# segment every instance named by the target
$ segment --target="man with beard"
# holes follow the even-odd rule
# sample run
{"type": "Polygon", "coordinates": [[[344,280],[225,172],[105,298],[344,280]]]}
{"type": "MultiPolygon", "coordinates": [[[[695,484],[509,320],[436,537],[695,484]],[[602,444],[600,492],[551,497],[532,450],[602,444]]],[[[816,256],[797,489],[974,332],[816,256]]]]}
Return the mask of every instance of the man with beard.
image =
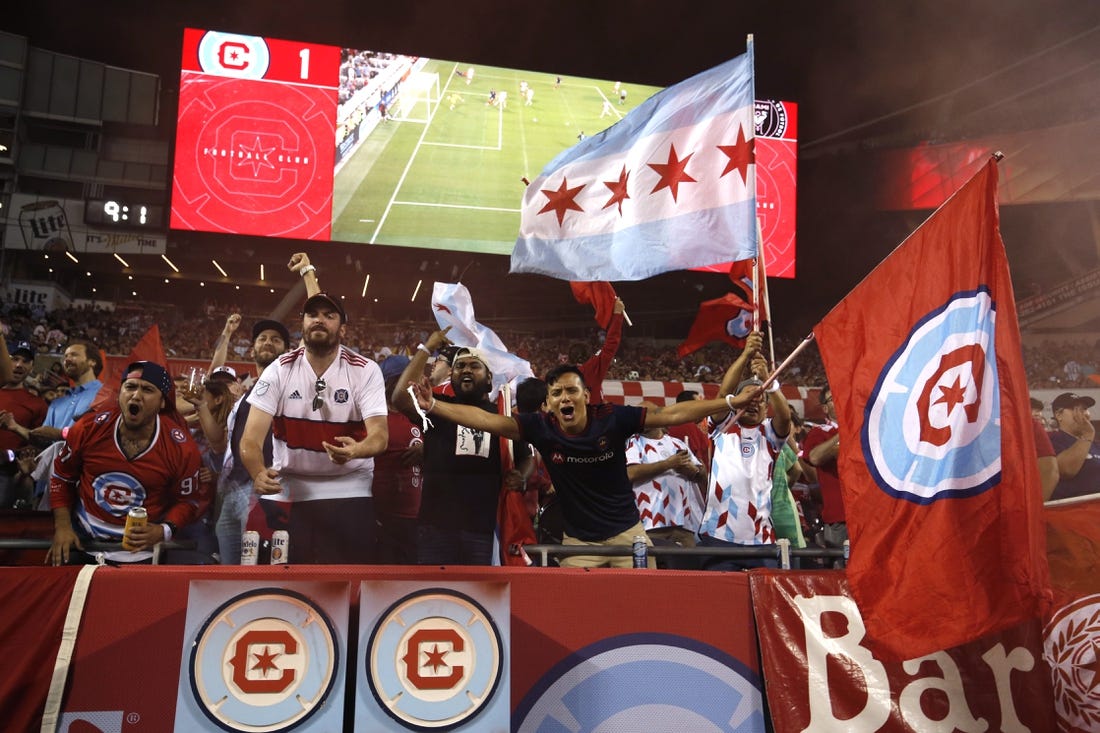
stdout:
{"type": "MultiPolygon", "coordinates": [[[[731,395],[733,400],[745,407],[737,418],[731,413],[721,420],[708,419],[708,429],[714,447],[704,514],[699,533],[699,547],[754,547],[774,545],[776,538],[771,516],[772,476],[776,457],[782,449],[791,427],[790,408],[776,381],[765,392],[763,380],[767,375],[767,363],[760,351],[761,337],[755,332],[749,336],[744,351],[726,373],[719,391],[720,395],[731,395]],[[751,362],[751,374],[742,380],[746,365],[751,362]],[[766,419],[769,403],[774,417],[766,419]]],[[[732,570],[766,566],[775,567],[777,562],[769,558],[744,558],[713,556],[703,560],[704,570],[732,570]]]]}
{"type": "Polygon", "coordinates": [[[64,438],[63,431],[89,410],[102,384],[98,379],[103,367],[99,351],[94,344],[84,341],[73,341],[65,350],[62,360],[63,372],[74,383],[68,394],[51,401],[43,426],[28,430],[25,426],[17,425],[10,428],[37,446],[46,446],[64,438]]]}
{"type": "MultiPolygon", "coordinates": [[[[0,498],[0,508],[11,508],[15,499],[30,499],[29,495],[18,497],[16,478],[19,474],[17,461],[9,459],[28,444],[27,437],[15,431],[15,426],[23,425],[33,430],[43,424],[49,407],[43,399],[27,390],[23,383],[34,361],[34,353],[28,342],[20,342],[10,354],[12,369],[12,378],[0,388],[0,426],[8,429],[0,431],[0,498]]],[[[7,352],[5,347],[0,358],[7,352]]]]}
{"type": "MultiPolygon", "coordinates": [[[[421,565],[493,565],[493,543],[499,495],[506,478],[510,489],[522,488],[523,475],[517,470],[503,471],[501,443],[482,429],[471,429],[443,417],[434,417],[424,425],[423,483],[419,516],[417,559],[421,565]]],[[[497,415],[496,405],[488,399],[492,384],[492,374],[485,356],[476,348],[460,347],[453,354],[449,381],[454,395],[435,392],[435,399],[467,406],[471,409],[497,415]]],[[[419,382],[424,374],[427,357],[447,344],[446,331],[436,331],[418,349],[398,380],[391,396],[392,404],[410,419],[419,424],[420,418],[406,386],[411,382],[419,382]]],[[[518,449],[514,451],[522,471],[529,467],[529,451],[518,449]]]]}
{"type": "Polygon", "coordinates": [[[247,399],[251,407],[240,444],[241,461],[252,478],[254,489],[261,497],[290,502],[290,560],[307,563],[368,563],[373,561],[375,522],[371,489],[374,467],[373,457],[386,449],[388,441],[387,410],[382,374],[377,364],[340,344],[346,333],[347,316],[339,300],[322,292],[308,298],[303,307],[303,346],[283,355],[265,369],[247,399]],[[268,430],[273,429],[273,457],[269,463],[263,454],[262,445],[268,430]]]}
{"type": "Polygon", "coordinates": [[[50,486],[50,506],[54,516],[55,532],[46,560],[54,565],[92,562],[96,560],[84,550],[84,541],[125,541],[127,549],[105,553],[107,560],[122,563],[149,561],[154,545],[171,539],[176,532],[203,514],[210,502],[210,488],[199,480],[200,456],[198,447],[182,427],[174,407],[171,378],[164,367],[149,361],[132,362],[125,371],[116,408],[81,418],[68,432],[65,443],[54,463],[50,486]],[[148,523],[123,534],[129,509],[140,506],[148,511],[148,523]]]}
{"type": "MultiPolygon", "coordinates": [[[[527,441],[539,451],[561,502],[565,545],[590,546],[630,546],[637,535],[646,539],[631,482],[627,473],[625,444],[629,436],[647,429],[697,421],[710,414],[726,414],[750,401],[750,395],[678,403],[658,409],[602,403],[590,404],[590,391],[578,366],[566,364],[554,368],[545,376],[548,389],[545,412],[523,413],[510,417],[490,413],[473,406],[454,403],[434,397],[424,380],[415,385],[417,403],[433,422],[443,419],[510,439],[527,441]]],[[[573,556],[562,559],[562,567],[632,567],[633,558],[628,556],[573,556]]]]}

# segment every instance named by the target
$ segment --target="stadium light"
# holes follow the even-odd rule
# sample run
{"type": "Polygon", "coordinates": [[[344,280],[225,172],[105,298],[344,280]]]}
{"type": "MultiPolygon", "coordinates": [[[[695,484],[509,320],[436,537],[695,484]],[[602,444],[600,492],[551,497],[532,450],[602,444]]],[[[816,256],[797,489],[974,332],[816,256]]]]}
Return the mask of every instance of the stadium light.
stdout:
{"type": "Polygon", "coordinates": [[[79,264],[79,260],[70,251],[66,250],[65,249],[65,253],[68,258],[75,263],[79,264]]]}
{"type": "Polygon", "coordinates": [[[266,280],[265,279],[265,273],[264,264],[260,263],[260,272],[259,279],[262,281],[266,280]]]}
{"type": "Polygon", "coordinates": [[[422,278],[418,282],[411,299],[412,302],[414,302],[417,295],[422,284],[422,278]]]}
{"type": "Polygon", "coordinates": [[[365,297],[369,283],[370,278],[370,274],[368,273],[365,278],[361,294],[361,297],[365,297]]]}
{"type": "Polygon", "coordinates": [[[117,252],[113,253],[114,258],[120,262],[124,267],[129,268],[130,266],[117,252]]]}
{"type": "Polygon", "coordinates": [[[216,260],[212,259],[212,262],[215,267],[224,277],[228,277],[228,275],[225,271],[219,264],[216,260]]]}
{"type": "Polygon", "coordinates": [[[162,259],[169,265],[174,272],[179,273],[180,271],[174,264],[165,254],[161,254],[162,259]]]}

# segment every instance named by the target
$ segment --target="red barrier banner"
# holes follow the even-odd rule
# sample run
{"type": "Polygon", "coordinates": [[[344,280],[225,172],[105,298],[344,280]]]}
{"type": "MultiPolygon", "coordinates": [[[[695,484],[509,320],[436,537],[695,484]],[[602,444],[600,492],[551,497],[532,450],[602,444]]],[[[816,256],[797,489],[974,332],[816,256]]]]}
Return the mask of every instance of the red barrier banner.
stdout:
{"type": "MultiPolygon", "coordinates": [[[[62,696],[56,702],[60,731],[167,733],[172,730],[334,730],[324,703],[309,719],[294,720],[289,701],[323,701],[344,711],[343,730],[404,730],[397,718],[440,721],[435,703],[460,687],[464,696],[449,698],[456,708],[471,695],[487,695],[482,712],[465,720],[466,706],[444,720],[464,731],[499,730],[480,726],[505,707],[513,731],[729,731],[765,733],[766,723],[748,576],[744,574],[648,570],[517,568],[429,568],[382,566],[280,566],[244,567],[104,567],[97,570],[89,588],[62,696]],[[408,689],[396,674],[413,681],[422,699],[396,704],[382,726],[362,727],[327,685],[302,686],[316,678],[347,685],[343,695],[379,695],[390,702],[408,689]],[[497,646],[507,654],[497,666],[472,663],[469,650],[493,648],[493,627],[510,630],[497,646]],[[471,623],[461,597],[475,598],[484,618],[506,617],[506,621],[471,623]],[[473,582],[498,587],[499,602],[470,591],[473,582]],[[394,601],[381,610],[360,588],[381,590],[377,600],[394,601]],[[302,654],[305,647],[335,653],[331,659],[302,654]],[[339,598],[347,598],[347,644],[340,629],[345,622],[339,598]],[[365,678],[375,689],[352,686],[365,678]],[[302,613],[319,622],[301,625],[302,613]],[[322,611],[332,624],[318,626],[322,611]]],[[[14,568],[1,570],[0,648],[13,674],[0,675],[2,730],[31,730],[40,727],[61,628],[76,569],[14,568]]]]}
{"type": "Polygon", "coordinates": [[[762,652],[769,707],[775,732],[842,731],[849,733],[922,733],[926,731],[1028,731],[1035,733],[1055,730],[1050,673],[1042,658],[1043,641],[1039,619],[965,645],[897,663],[882,660],[869,638],[842,572],[784,572],[765,570],[750,573],[753,602],[757,619],[768,619],[757,627],[762,652]]]}

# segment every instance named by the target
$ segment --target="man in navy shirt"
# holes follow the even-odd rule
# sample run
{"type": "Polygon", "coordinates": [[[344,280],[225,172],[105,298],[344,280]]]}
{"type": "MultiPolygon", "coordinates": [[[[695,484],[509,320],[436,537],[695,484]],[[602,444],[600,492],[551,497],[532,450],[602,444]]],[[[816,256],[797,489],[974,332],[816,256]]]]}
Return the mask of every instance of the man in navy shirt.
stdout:
{"type": "MultiPolygon", "coordinates": [[[[646,429],[695,422],[710,414],[723,415],[749,403],[756,395],[731,395],[726,398],[678,403],[657,409],[609,404],[589,404],[590,392],[578,367],[566,364],[552,369],[546,376],[548,391],[545,412],[525,413],[509,417],[486,412],[475,407],[435,400],[425,380],[416,385],[417,402],[425,413],[514,440],[526,441],[539,450],[561,502],[565,534],[564,545],[631,546],[634,536],[646,537],[626,467],[625,444],[628,437],[646,429]]],[[[631,567],[632,557],[572,556],[561,561],[562,567],[631,567]]]]}
{"type": "Polygon", "coordinates": [[[1095,441],[1095,430],[1088,410],[1096,404],[1093,398],[1064,392],[1052,401],[1052,411],[1059,430],[1050,433],[1050,439],[1055,451],[1060,479],[1049,498],[1059,499],[1089,494],[1100,493],[1100,448],[1095,441]]]}

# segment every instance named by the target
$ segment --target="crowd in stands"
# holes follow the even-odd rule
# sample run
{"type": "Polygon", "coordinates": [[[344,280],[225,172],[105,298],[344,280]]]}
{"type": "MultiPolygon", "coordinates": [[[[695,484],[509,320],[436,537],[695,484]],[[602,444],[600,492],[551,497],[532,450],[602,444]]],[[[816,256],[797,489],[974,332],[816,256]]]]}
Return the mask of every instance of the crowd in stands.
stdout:
{"type": "MultiPolygon", "coordinates": [[[[119,304],[114,311],[71,308],[45,312],[41,307],[7,304],[0,311],[5,336],[9,342],[28,342],[41,354],[60,354],[69,339],[87,339],[99,345],[106,354],[126,355],[155,322],[158,326],[167,357],[210,359],[228,313],[244,313],[244,326],[229,345],[228,360],[247,360],[250,343],[247,326],[265,314],[250,314],[237,303],[210,304],[204,307],[201,314],[187,316],[169,308],[159,312],[146,306],[119,304]]],[[[609,379],[655,381],[716,382],[738,350],[717,342],[681,359],[676,352],[677,341],[631,337],[628,327],[616,359],[607,375],[609,379]]],[[[379,361],[391,354],[410,354],[437,326],[429,321],[382,325],[355,318],[348,323],[347,345],[379,361]]],[[[570,350],[578,347],[590,354],[599,349],[604,334],[594,325],[586,337],[496,331],[513,352],[528,360],[537,375],[569,360],[570,350]]],[[[815,347],[811,344],[785,372],[783,382],[811,387],[825,382],[825,374],[815,347]]],[[[776,360],[782,359],[796,347],[797,340],[779,337],[775,343],[776,360]]],[[[292,340],[301,337],[293,318],[288,317],[292,340]]]]}
{"type": "MultiPolygon", "coordinates": [[[[70,339],[86,339],[99,345],[106,354],[126,355],[154,323],[158,323],[166,354],[171,358],[210,359],[228,313],[244,313],[244,326],[229,347],[229,360],[247,360],[250,343],[247,325],[266,314],[251,314],[238,303],[207,303],[199,315],[185,315],[172,308],[157,309],[146,304],[119,303],[113,311],[71,308],[46,312],[42,307],[7,303],[0,310],[5,336],[9,342],[28,342],[41,354],[60,354],[70,339]]],[[[682,359],[676,354],[677,341],[631,337],[629,326],[607,378],[619,380],[717,382],[737,349],[716,342],[682,359]]],[[[1049,342],[1023,349],[1029,386],[1033,389],[1076,389],[1100,386],[1100,342],[1049,342]]],[[[349,322],[347,345],[379,361],[392,353],[409,354],[437,327],[429,321],[382,325],[355,318],[349,322]]],[[[604,335],[594,324],[586,337],[496,331],[513,352],[528,360],[536,376],[569,359],[570,350],[580,344],[589,354],[598,349],[604,335]]],[[[820,386],[827,381],[816,345],[811,343],[784,372],[782,382],[802,386],[820,386]]],[[[780,362],[798,346],[798,339],[776,336],[774,348],[775,359],[780,362]]],[[[292,339],[300,338],[292,317],[288,317],[292,339]]]]}
{"type": "Polygon", "coordinates": [[[372,78],[376,77],[396,56],[392,54],[366,50],[342,49],[339,76],[339,103],[343,104],[352,98],[357,91],[366,87],[372,78]]]}

